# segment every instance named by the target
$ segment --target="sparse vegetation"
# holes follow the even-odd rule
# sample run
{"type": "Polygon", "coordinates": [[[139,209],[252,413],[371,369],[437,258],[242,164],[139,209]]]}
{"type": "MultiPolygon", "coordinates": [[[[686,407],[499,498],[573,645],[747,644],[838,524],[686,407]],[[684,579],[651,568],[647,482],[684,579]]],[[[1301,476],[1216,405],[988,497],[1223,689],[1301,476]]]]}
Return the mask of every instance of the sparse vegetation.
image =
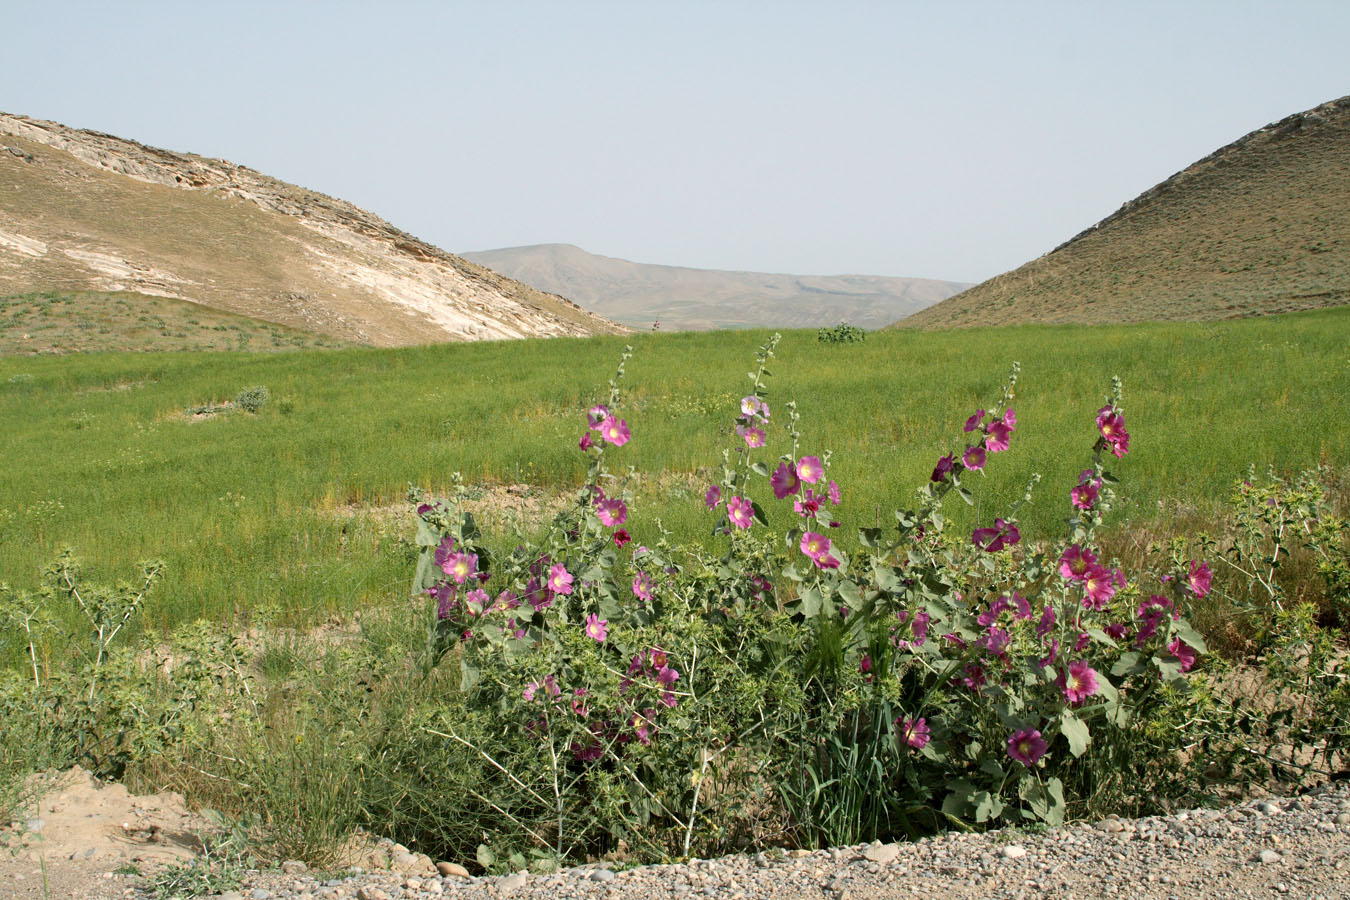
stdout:
{"type": "Polygon", "coordinates": [[[862,343],[866,338],[866,330],[842,321],[839,325],[832,327],[823,327],[818,330],[817,337],[818,341],[824,343],[862,343]]]}

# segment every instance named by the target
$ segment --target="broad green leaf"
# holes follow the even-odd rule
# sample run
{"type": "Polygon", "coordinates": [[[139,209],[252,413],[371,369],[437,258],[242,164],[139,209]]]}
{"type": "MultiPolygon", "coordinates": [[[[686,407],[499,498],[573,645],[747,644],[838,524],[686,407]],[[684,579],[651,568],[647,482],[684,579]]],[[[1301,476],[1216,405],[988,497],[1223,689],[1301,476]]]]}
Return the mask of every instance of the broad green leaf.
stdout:
{"type": "Polygon", "coordinates": [[[1074,757],[1079,757],[1085,752],[1090,741],[1090,734],[1087,724],[1077,717],[1072,710],[1066,708],[1061,715],[1060,731],[1065,736],[1069,743],[1070,751],[1074,757]]]}

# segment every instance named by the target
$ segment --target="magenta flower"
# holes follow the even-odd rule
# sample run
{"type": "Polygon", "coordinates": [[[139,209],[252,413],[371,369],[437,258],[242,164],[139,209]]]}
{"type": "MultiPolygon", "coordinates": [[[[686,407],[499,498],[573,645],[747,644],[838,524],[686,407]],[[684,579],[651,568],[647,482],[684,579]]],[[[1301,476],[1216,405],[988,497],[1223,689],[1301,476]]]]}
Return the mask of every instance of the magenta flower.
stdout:
{"type": "Polygon", "coordinates": [[[819,510],[821,503],[821,496],[814,493],[812,489],[807,488],[799,499],[794,502],[794,510],[805,519],[815,515],[819,510]]]}
{"type": "Polygon", "coordinates": [[[633,580],[632,585],[632,591],[635,596],[644,601],[651,601],[653,582],[649,574],[640,571],[633,580]]]}
{"type": "Polygon", "coordinates": [[[743,529],[749,528],[753,521],[753,506],[748,499],[738,496],[734,496],[728,500],[727,508],[730,521],[737,527],[743,529]]]}
{"type": "Polygon", "coordinates": [[[1037,661],[1038,668],[1043,669],[1055,663],[1059,654],[1060,642],[1056,639],[1052,639],[1046,656],[1037,661]]]}
{"type": "Polygon", "coordinates": [[[821,534],[807,531],[802,537],[799,550],[812,559],[816,560],[825,555],[829,554],[831,543],[830,539],[821,534]]]}
{"type": "Polygon", "coordinates": [[[840,560],[826,551],[818,556],[812,557],[812,561],[817,568],[824,569],[834,569],[838,568],[840,564],[840,560]]]}
{"type": "Polygon", "coordinates": [[[593,613],[586,619],[585,630],[586,635],[602,644],[607,638],[607,620],[601,620],[597,614],[593,613]]]}
{"type": "Polygon", "coordinates": [[[1096,672],[1086,661],[1078,660],[1070,663],[1065,671],[1061,672],[1056,682],[1068,702],[1074,705],[1080,704],[1087,698],[1097,693],[1099,686],[1096,672]]]}
{"type": "Polygon", "coordinates": [[[1071,502],[1074,507],[1084,510],[1090,510],[1095,504],[1099,495],[1099,481],[1087,481],[1071,489],[1071,502]]]}
{"type": "Polygon", "coordinates": [[[1127,626],[1123,623],[1110,623],[1103,628],[1104,633],[1114,641],[1120,641],[1124,639],[1128,632],[1127,626]]]}
{"type": "Polygon", "coordinates": [[[766,435],[763,429],[753,427],[738,429],[748,448],[759,448],[764,446],[766,441],[766,435]]]}
{"type": "Polygon", "coordinates": [[[964,675],[961,679],[961,683],[969,689],[975,691],[980,689],[986,682],[986,673],[982,666],[974,664],[967,664],[964,670],[964,675]]]}
{"type": "Polygon", "coordinates": [[[1198,598],[1203,598],[1211,592],[1212,574],[1207,562],[1201,562],[1191,561],[1189,570],[1188,581],[1191,592],[1198,598]]]}
{"type": "Polygon", "coordinates": [[[924,717],[914,718],[901,717],[896,719],[895,723],[899,726],[901,739],[905,744],[914,749],[921,749],[930,742],[930,729],[924,717]]]}
{"type": "Polygon", "coordinates": [[[602,524],[608,527],[614,527],[622,524],[626,521],[628,512],[626,505],[622,500],[607,498],[596,503],[597,514],[602,524]]]}
{"type": "Polygon", "coordinates": [[[954,467],[954,454],[948,454],[940,458],[930,477],[930,481],[937,483],[945,481],[947,476],[951,473],[954,467]]]}
{"type": "Polygon", "coordinates": [[[599,429],[603,421],[609,417],[609,410],[607,406],[603,404],[597,404],[588,410],[588,423],[591,429],[599,429]]]}
{"type": "Polygon", "coordinates": [[[1005,547],[1017,544],[1020,540],[1020,533],[1016,525],[1001,518],[996,518],[993,527],[977,529],[972,533],[972,540],[976,547],[987,552],[997,552],[1005,547]]]}
{"type": "Polygon", "coordinates": [[[832,505],[838,505],[841,501],[841,492],[839,486],[835,481],[831,480],[828,486],[828,496],[832,505]]]}
{"type": "Polygon", "coordinates": [[[1015,732],[1010,736],[1007,742],[1007,752],[1010,757],[1028,767],[1034,766],[1045,754],[1049,746],[1037,729],[1027,729],[1015,732]]]}
{"type": "Polygon", "coordinates": [[[710,511],[720,505],[722,492],[720,486],[716,485],[709,486],[705,493],[705,505],[710,511]]]}
{"type": "Polygon", "coordinates": [[[1007,450],[1010,445],[1010,436],[1013,430],[1001,421],[995,421],[986,428],[988,437],[986,443],[989,452],[1001,452],[1007,450]]]}
{"type": "Polygon", "coordinates": [[[1005,412],[1002,418],[1002,424],[1010,431],[1015,430],[1017,419],[1014,410],[1009,407],[1005,412]]]}
{"type": "Polygon", "coordinates": [[[1168,651],[1180,662],[1180,671],[1185,674],[1195,665],[1197,658],[1197,651],[1179,638],[1175,638],[1168,645],[1168,651]]]}
{"type": "Polygon", "coordinates": [[[794,468],[790,467],[787,462],[782,462],[770,478],[771,487],[776,498],[781,500],[790,495],[796,494],[800,489],[801,482],[794,468]]]}
{"type": "Polygon", "coordinates": [[[616,547],[621,548],[631,541],[631,538],[627,531],[623,529],[619,529],[614,532],[613,539],[616,547]]]}
{"type": "Polygon", "coordinates": [[[610,414],[600,425],[600,434],[605,441],[616,446],[621,446],[630,440],[630,431],[625,420],[618,419],[610,414]]]}
{"type": "Polygon", "coordinates": [[[450,574],[449,561],[454,549],[455,543],[453,536],[447,534],[442,539],[436,548],[434,555],[435,564],[443,570],[447,575],[450,574]]]}
{"type": "Polygon", "coordinates": [[[1056,622],[1056,616],[1054,608],[1048,604],[1044,608],[1038,624],[1035,630],[1038,638],[1043,638],[1053,630],[1056,622]]]}
{"type": "Polygon", "coordinates": [[[796,473],[803,483],[813,484],[819,481],[824,475],[823,465],[817,456],[806,456],[797,461],[796,473]]]}
{"type": "Polygon", "coordinates": [[[466,594],[464,600],[466,609],[473,615],[481,615],[486,612],[491,603],[489,596],[483,589],[479,588],[466,594]]]}
{"type": "Polygon", "coordinates": [[[1128,451],[1129,435],[1125,428],[1122,415],[1109,405],[1101,408],[1098,412],[1096,421],[1103,444],[1110,447],[1112,453],[1118,458],[1123,457],[1128,451]]]}
{"type": "Polygon", "coordinates": [[[964,430],[967,434],[974,431],[981,426],[980,425],[986,414],[986,410],[980,409],[965,421],[964,430]]]}
{"type": "Polygon", "coordinates": [[[583,451],[587,451],[594,446],[594,442],[589,431],[586,431],[579,440],[579,448],[583,451]]]}
{"type": "Polygon", "coordinates": [[[443,571],[457,583],[462,584],[476,573],[478,558],[476,554],[464,553],[453,553],[448,556],[446,563],[443,567],[443,571]]]}
{"type": "Polygon", "coordinates": [[[1017,620],[1026,620],[1030,619],[1032,615],[1031,608],[1029,601],[1014,591],[1011,595],[1009,599],[1010,604],[1014,611],[1014,618],[1017,620]]]}
{"type": "Polygon", "coordinates": [[[1072,545],[1066,549],[1060,558],[1059,574],[1068,581],[1083,581],[1092,567],[1096,564],[1097,558],[1090,549],[1082,548],[1077,545],[1072,545]]]}
{"type": "Polygon", "coordinates": [[[997,656],[1002,656],[1010,643],[1011,637],[1006,629],[996,626],[991,626],[979,643],[991,654],[997,656]]]}
{"type": "Polygon", "coordinates": [[[573,593],[573,584],[574,578],[572,574],[568,572],[562,562],[551,565],[547,585],[549,590],[555,594],[566,595],[573,593]]]}
{"type": "Polygon", "coordinates": [[[977,471],[982,470],[986,462],[986,452],[983,446],[967,447],[963,457],[963,463],[966,468],[977,471]]]}
{"type": "Polygon", "coordinates": [[[1083,579],[1085,593],[1082,603],[1085,609],[1102,610],[1117,591],[1117,577],[1115,573],[1102,566],[1094,564],[1090,566],[1083,579]]]}

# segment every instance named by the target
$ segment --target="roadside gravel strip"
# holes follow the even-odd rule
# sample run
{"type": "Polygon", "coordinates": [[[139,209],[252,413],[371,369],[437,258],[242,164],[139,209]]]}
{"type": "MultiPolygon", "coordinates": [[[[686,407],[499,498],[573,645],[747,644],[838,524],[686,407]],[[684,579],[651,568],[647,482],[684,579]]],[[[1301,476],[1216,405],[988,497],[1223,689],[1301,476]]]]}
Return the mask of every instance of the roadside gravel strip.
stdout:
{"type": "Polygon", "coordinates": [[[255,873],[244,887],[218,896],[223,900],[506,900],[558,900],[587,897],[633,900],[664,898],[810,898],[814,900],[933,897],[943,900],[1013,900],[1019,898],[1171,900],[1260,898],[1286,896],[1308,900],[1350,898],[1350,786],[1323,787],[1301,797],[1257,800],[1225,810],[1195,810],[1137,820],[1110,819],[1033,833],[1009,830],[977,834],[951,834],[910,844],[874,844],[811,852],[766,853],[617,870],[596,863],[549,875],[519,873],[493,877],[469,877],[461,870],[440,876],[412,877],[386,873],[364,873],[335,880],[309,874],[298,861],[285,864],[288,872],[255,873]]]}

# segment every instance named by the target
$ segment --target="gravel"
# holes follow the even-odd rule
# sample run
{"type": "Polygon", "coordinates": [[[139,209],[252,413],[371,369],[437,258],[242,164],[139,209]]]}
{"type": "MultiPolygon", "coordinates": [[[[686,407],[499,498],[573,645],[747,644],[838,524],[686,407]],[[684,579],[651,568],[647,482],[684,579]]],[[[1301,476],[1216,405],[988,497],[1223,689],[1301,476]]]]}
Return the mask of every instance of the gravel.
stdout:
{"type": "Polygon", "coordinates": [[[1350,786],[1326,786],[1301,797],[1253,801],[1225,810],[1192,810],[1136,820],[1113,818],[1038,832],[1012,829],[981,834],[950,834],[913,843],[864,845],[817,851],[773,852],[617,870],[606,864],[589,864],[553,874],[516,873],[488,878],[456,874],[415,877],[375,872],[328,880],[304,871],[254,873],[241,895],[257,897],[264,890],[274,900],[564,900],[595,897],[610,900],[798,898],[846,900],[940,896],[945,900],[981,900],[1127,898],[1134,900],[1188,900],[1213,897],[1228,900],[1289,896],[1303,900],[1350,899],[1350,786]]]}

